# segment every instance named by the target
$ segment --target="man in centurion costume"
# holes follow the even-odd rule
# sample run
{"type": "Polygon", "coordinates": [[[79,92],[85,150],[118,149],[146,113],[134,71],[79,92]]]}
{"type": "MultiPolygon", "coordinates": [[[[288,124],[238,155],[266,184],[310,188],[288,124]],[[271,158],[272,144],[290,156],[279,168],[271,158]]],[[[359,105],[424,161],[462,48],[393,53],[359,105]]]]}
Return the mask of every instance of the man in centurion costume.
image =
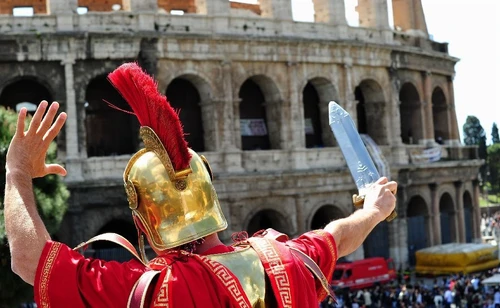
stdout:
{"type": "Polygon", "coordinates": [[[279,307],[316,308],[328,293],[328,286],[337,258],[349,254],[360,246],[370,231],[394,210],[397,184],[381,177],[366,194],[364,208],[356,211],[349,217],[331,222],[324,229],[308,232],[296,239],[289,240],[287,236],[270,229],[261,232],[249,238],[240,237],[230,246],[223,245],[216,234],[227,227],[212,181],[212,174],[207,160],[187,147],[177,114],[162,95],[158,93],[156,83],[134,63],[123,65],[109,75],[109,80],[128,102],[141,125],[140,132],[145,148],[133,155],[124,172],[125,187],[133,219],[140,235],[140,254],[135,253],[133,246],[117,235],[105,234],[91,240],[112,240],[129,249],[135,256],[131,261],[123,263],[105,261],[83,257],[79,252],[51,239],[36,210],[31,183],[32,179],[50,174],[66,175],[65,169],[58,165],[45,165],[45,156],[48,145],[56,136],[66,120],[66,113],[61,113],[54,122],[59,106],[55,102],[49,107],[45,101],[40,104],[27,131],[23,128],[27,109],[20,110],[16,133],[8,150],[6,168],[5,220],[12,257],[12,270],[34,287],[36,301],[39,307],[279,307]],[[150,261],[145,258],[142,233],[158,256],[150,261]]]}

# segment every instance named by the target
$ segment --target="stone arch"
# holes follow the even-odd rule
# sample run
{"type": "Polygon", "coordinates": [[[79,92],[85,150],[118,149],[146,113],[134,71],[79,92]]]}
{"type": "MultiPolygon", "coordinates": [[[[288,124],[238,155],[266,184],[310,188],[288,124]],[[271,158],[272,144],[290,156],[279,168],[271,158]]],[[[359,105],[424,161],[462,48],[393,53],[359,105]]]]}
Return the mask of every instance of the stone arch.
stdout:
{"type": "MultiPolygon", "coordinates": [[[[25,76],[11,79],[0,92],[0,104],[5,107],[16,111],[16,106],[21,103],[29,103],[37,106],[43,100],[47,100],[50,104],[53,100],[53,91],[45,82],[34,76],[25,76]]],[[[28,108],[29,113],[33,111],[28,108]]]]}
{"type": "Polygon", "coordinates": [[[473,240],[474,233],[473,220],[474,215],[472,214],[474,213],[473,206],[473,200],[471,195],[469,191],[465,191],[463,195],[464,217],[465,235],[465,239],[466,243],[471,243],[473,240]]]}
{"type": "Polygon", "coordinates": [[[183,125],[186,140],[191,148],[197,152],[201,152],[206,150],[205,144],[210,144],[206,141],[205,130],[205,126],[211,122],[212,115],[211,105],[204,103],[210,101],[212,92],[209,83],[200,76],[192,74],[183,74],[173,79],[166,88],[166,95],[168,100],[174,109],[179,110],[179,117],[183,125]]]}
{"type": "Polygon", "coordinates": [[[445,244],[453,242],[458,241],[458,236],[456,226],[456,214],[454,202],[452,197],[449,192],[444,192],[441,196],[439,200],[439,209],[441,224],[441,243],[445,244]]]}
{"type": "Polygon", "coordinates": [[[338,102],[338,92],[332,82],[326,78],[322,77],[315,77],[309,79],[306,84],[302,87],[302,96],[304,115],[306,148],[322,147],[327,146],[334,146],[335,142],[328,123],[328,103],[333,100],[338,102]]]}
{"type": "Polygon", "coordinates": [[[239,89],[239,114],[241,138],[241,146],[242,150],[257,150],[278,149],[281,147],[280,140],[282,100],[278,88],[272,79],[264,75],[255,75],[245,80],[239,89]]]}
{"type": "Polygon", "coordinates": [[[389,233],[389,226],[386,221],[382,221],[371,231],[363,243],[364,258],[379,257],[390,258],[389,233]]]}
{"type": "Polygon", "coordinates": [[[327,205],[323,205],[316,210],[310,219],[309,218],[310,222],[309,226],[311,230],[321,229],[325,227],[329,222],[342,218],[346,216],[341,208],[337,206],[328,204],[327,205]]]}
{"type": "Polygon", "coordinates": [[[388,144],[388,138],[386,130],[385,118],[386,108],[386,100],[384,94],[383,89],[378,82],[372,79],[363,79],[355,89],[355,100],[357,101],[356,110],[356,115],[359,133],[364,134],[368,134],[377,144],[382,145],[388,144]]]}
{"type": "Polygon", "coordinates": [[[415,252],[418,250],[429,246],[429,228],[430,220],[429,222],[430,217],[427,203],[421,195],[414,195],[409,199],[406,211],[407,233],[408,253],[410,265],[416,265],[415,252]]]}
{"type": "Polygon", "coordinates": [[[418,142],[424,138],[424,126],[422,122],[423,117],[420,96],[417,89],[414,84],[410,82],[407,82],[403,84],[399,93],[400,109],[401,137],[404,144],[418,144],[418,142]]]}
{"type": "Polygon", "coordinates": [[[450,118],[448,104],[447,99],[444,92],[441,87],[438,86],[433,89],[432,95],[432,108],[433,112],[434,134],[437,142],[440,143],[445,140],[450,140],[450,118]]]}
{"type": "Polygon", "coordinates": [[[85,120],[86,142],[87,156],[104,156],[128,154],[134,153],[138,147],[139,143],[138,137],[139,124],[135,116],[110,108],[105,101],[109,102],[119,108],[126,110],[130,110],[129,106],[123,98],[107,79],[107,75],[103,74],[91,79],[87,86],[85,96],[85,120]]]}
{"type": "MultiPolygon", "coordinates": [[[[105,260],[112,260],[124,262],[130,260],[131,258],[130,252],[120,246],[108,241],[98,241],[91,244],[90,247],[93,251],[93,257],[105,260]]],[[[102,226],[95,235],[111,232],[112,233],[116,233],[124,237],[134,245],[137,247],[138,242],[137,235],[137,231],[133,223],[128,220],[112,219],[102,226]]]]}
{"type": "Polygon", "coordinates": [[[255,232],[268,228],[272,228],[278,231],[289,235],[292,233],[291,226],[288,222],[287,218],[281,213],[275,210],[271,209],[263,209],[253,214],[247,221],[245,229],[251,237],[255,232]]]}

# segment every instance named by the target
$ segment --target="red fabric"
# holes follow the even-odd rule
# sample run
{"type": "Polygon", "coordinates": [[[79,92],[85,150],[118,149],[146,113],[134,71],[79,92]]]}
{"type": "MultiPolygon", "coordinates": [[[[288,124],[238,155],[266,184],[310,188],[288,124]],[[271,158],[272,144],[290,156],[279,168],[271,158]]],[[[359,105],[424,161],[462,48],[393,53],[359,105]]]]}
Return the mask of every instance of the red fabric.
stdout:
{"type": "MultiPolygon", "coordinates": [[[[248,307],[243,305],[238,304],[218,278],[203,260],[203,257],[194,256],[178,258],[177,254],[170,254],[155,258],[150,263],[151,269],[162,270],[162,272],[154,290],[155,297],[151,307],[164,307],[166,306],[174,308],[193,307],[205,307],[209,308],[214,307],[248,307]],[[165,265],[169,265],[171,269],[171,279],[166,280],[167,271],[165,265]]],[[[239,285],[239,289],[243,292],[236,277],[230,272],[223,277],[227,280],[232,279],[234,283],[239,285]]]]}
{"type": "MultiPolygon", "coordinates": [[[[39,307],[126,307],[129,295],[135,283],[146,269],[139,261],[133,260],[123,263],[103,261],[85,258],[80,254],[61,243],[48,241],[43,250],[38,266],[35,279],[35,300],[39,307]]],[[[209,267],[202,257],[193,257],[177,258],[174,254],[153,259],[150,266],[154,269],[165,269],[166,265],[171,265],[171,276],[165,288],[162,284],[165,279],[167,271],[163,270],[155,286],[154,295],[151,301],[152,306],[158,298],[163,298],[168,295],[172,308],[187,307],[233,307],[235,300],[219,279],[209,267]]],[[[282,249],[286,245],[295,247],[310,256],[320,267],[329,280],[331,277],[336,259],[335,243],[332,236],[325,232],[318,231],[307,233],[297,239],[291,240],[284,243],[279,243],[282,249]]],[[[312,303],[314,297],[316,304],[318,299],[323,298],[325,293],[318,284],[314,285],[312,274],[295,259],[291,259],[298,265],[292,267],[294,297],[300,297],[312,303]]],[[[205,253],[212,254],[233,251],[234,247],[216,246],[205,253]]],[[[308,305],[300,306],[293,307],[313,307],[308,305]]]]}
{"type": "Polygon", "coordinates": [[[302,260],[291,253],[288,247],[292,247],[301,251],[310,257],[320,268],[329,281],[332,275],[336,260],[336,246],[333,237],[329,234],[323,231],[313,231],[307,233],[296,239],[290,240],[283,242],[267,238],[260,238],[258,237],[249,239],[252,245],[259,255],[262,261],[276,298],[277,305],[281,308],[289,307],[312,308],[317,308],[319,302],[323,300],[327,294],[327,292],[304,264],[302,260]]]}
{"type": "Polygon", "coordinates": [[[43,250],[36,273],[34,286],[35,298],[38,307],[70,307],[74,308],[85,307],[126,307],[128,296],[134,284],[146,269],[140,262],[135,259],[125,263],[113,262],[108,262],[92,259],[85,259],[82,255],[63,244],[56,242],[48,241],[43,250]]]}
{"type": "MultiPolygon", "coordinates": [[[[332,235],[322,230],[315,230],[304,234],[298,238],[287,241],[285,245],[298,249],[307,255],[318,265],[329,283],[331,281],[337,258],[337,250],[335,241],[332,235]]],[[[327,296],[327,292],[322,286],[318,279],[315,280],[315,292],[318,301],[322,301],[327,296]]]]}

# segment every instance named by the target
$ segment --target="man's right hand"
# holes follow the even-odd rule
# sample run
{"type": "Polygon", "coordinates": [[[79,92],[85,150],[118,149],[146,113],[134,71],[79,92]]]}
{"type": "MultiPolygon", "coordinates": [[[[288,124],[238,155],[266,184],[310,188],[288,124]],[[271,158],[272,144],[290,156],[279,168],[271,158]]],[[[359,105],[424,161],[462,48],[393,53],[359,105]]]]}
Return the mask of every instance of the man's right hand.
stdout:
{"type": "Polygon", "coordinates": [[[59,104],[55,102],[51,104],[46,114],[44,115],[48,105],[47,101],[42,101],[38,107],[32,119],[28,129],[25,133],[25,121],[27,112],[27,108],[22,108],[19,113],[16,132],[9,147],[6,158],[6,167],[7,173],[11,172],[24,174],[33,178],[42,177],[48,174],[53,174],[66,175],[66,171],[61,165],[55,164],[45,164],[46,153],[50,144],[60,131],[66,120],[67,116],[64,112],[60,114],[54,122],[54,118],[59,108],[59,104]]]}
{"type": "Polygon", "coordinates": [[[364,209],[369,210],[373,210],[376,212],[380,213],[380,221],[385,220],[392,212],[395,208],[396,201],[397,185],[396,181],[388,181],[387,177],[382,177],[370,187],[367,191],[364,202],[364,209]]]}

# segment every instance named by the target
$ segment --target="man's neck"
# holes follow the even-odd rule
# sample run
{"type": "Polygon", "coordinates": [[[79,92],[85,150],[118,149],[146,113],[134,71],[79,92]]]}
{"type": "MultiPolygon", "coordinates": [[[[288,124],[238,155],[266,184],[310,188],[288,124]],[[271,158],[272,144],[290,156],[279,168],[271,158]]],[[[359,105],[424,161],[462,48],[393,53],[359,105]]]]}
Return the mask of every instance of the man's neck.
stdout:
{"type": "Polygon", "coordinates": [[[198,246],[197,247],[195,253],[200,254],[202,254],[212,248],[223,244],[220,240],[217,234],[211,234],[205,238],[205,242],[198,246]]]}

